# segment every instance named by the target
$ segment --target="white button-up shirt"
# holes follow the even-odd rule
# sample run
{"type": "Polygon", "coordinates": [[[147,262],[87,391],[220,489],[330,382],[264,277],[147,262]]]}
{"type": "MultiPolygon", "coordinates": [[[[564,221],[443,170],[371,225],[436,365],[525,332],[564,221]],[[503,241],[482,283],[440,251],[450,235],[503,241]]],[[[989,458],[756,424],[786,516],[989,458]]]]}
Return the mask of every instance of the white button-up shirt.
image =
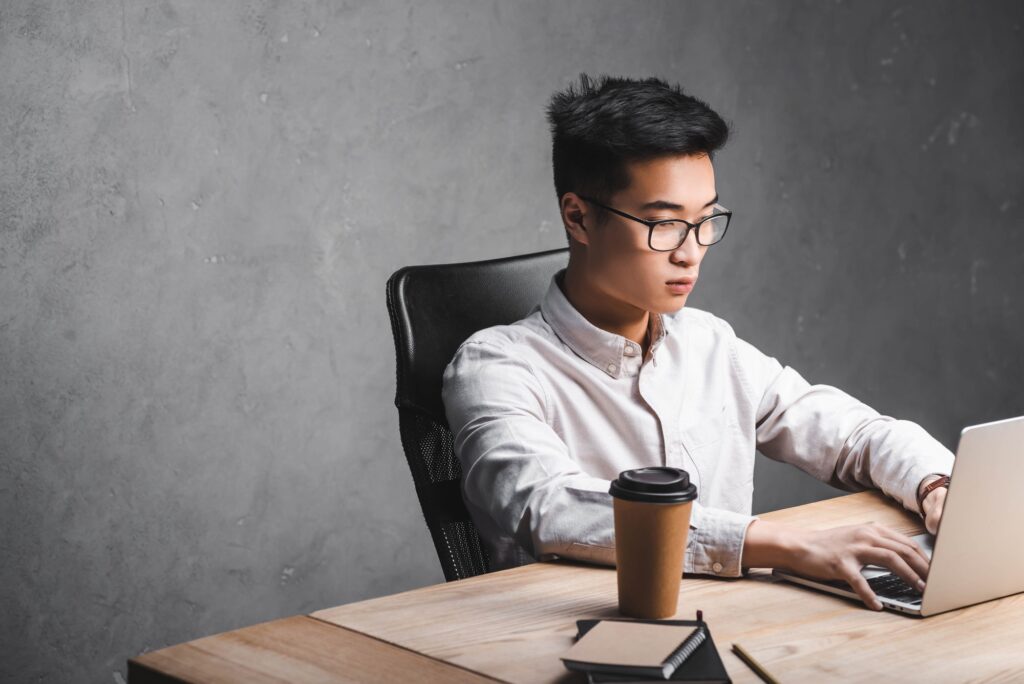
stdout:
{"type": "Polygon", "coordinates": [[[443,400],[463,473],[462,494],[495,570],[558,556],[614,566],[614,529],[610,483],[622,470],[664,464],[686,469],[697,488],[683,572],[735,576],[742,575],[742,548],[751,516],[755,449],[771,459],[791,464],[822,481],[850,492],[875,487],[916,513],[916,489],[926,474],[951,472],[954,455],[916,423],[884,416],[836,387],[810,384],[797,372],[737,337],[729,323],[707,312],[687,306],[674,315],[650,315],[650,349],[644,359],[637,343],[593,326],[569,303],[554,277],[542,302],[524,320],[479,331],[462,344],[444,373],[443,400]]]}

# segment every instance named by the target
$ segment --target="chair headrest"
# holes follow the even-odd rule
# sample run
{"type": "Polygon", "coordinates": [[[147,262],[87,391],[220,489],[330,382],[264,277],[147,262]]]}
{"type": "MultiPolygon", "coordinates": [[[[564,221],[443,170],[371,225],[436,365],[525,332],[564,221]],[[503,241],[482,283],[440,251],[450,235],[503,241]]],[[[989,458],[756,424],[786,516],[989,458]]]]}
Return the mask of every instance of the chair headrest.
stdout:
{"type": "Polygon", "coordinates": [[[568,248],[477,262],[405,267],[395,272],[387,282],[387,301],[396,346],[397,368],[396,406],[420,410],[446,426],[441,393],[443,371],[461,343],[476,331],[491,326],[511,323],[524,317],[540,302],[554,274],[567,264],[568,248]]]}

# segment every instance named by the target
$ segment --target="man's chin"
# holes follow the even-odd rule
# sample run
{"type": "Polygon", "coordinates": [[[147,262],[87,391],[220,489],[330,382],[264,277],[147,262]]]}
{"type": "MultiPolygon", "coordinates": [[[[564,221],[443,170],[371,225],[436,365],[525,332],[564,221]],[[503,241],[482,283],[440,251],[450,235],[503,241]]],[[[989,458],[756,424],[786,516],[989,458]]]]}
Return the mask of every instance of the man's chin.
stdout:
{"type": "Polygon", "coordinates": [[[684,308],[688,299],[688,295],[680,295],[672,298],[665,302],[660,304],[657,308],[651,309],[652,312],[668,315],[676,314],[684,308]]]}

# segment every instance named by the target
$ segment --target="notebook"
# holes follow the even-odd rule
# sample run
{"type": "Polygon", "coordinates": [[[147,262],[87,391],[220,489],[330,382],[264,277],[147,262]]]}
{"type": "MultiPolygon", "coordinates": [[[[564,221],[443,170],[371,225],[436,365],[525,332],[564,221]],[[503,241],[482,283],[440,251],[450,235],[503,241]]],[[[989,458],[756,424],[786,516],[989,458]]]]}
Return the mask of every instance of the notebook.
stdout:
{"type": "MultiPolygon", "coordinates": [[[[732,684],[715,647],[710,630],[704,620],[603,620],[591,619],[577,621],[578,634],[576,639],[580,639],[600,622],[622,622],[652,624],[663,626],[675,626],[689,628],[690,632],[699,627],[703,635],[702,639],[669,677],[668,681],[682,681],[694,684],[732,684]]],[[[660,675],[653,677],[645,677],[636,675],[589,672],[587,681],[595,683],[611,683],[665,681],[660,675]]]]}
{"type": "Polygon", "coordinates": [[[595,673],[605,673],[668,679],[679,666],[706,637],[702,626],[672,625],[662,625],[643,622],[603,620],[599,622],[584,634],[561,659],[568,669],[595,673]]]}

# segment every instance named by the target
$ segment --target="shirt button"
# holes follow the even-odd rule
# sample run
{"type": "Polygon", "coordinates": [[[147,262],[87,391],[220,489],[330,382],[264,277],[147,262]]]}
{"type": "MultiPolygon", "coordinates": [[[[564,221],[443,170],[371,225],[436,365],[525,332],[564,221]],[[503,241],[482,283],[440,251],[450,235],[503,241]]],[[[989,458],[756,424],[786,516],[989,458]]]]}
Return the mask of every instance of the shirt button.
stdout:
{"type": "Polygon", "coordinates": [[[712,567],[713,571],[717,573],[721,572],[723,568],[722,564],[718,562],[715,562],[712,567]]]}
{"type": "Polygon", "coordinates": [[[607,371],[610,373],[615,373],[617,368],[615,364],[609,364],[607,367],[607,371]]]}
{"type": "Polygon", "coordinates": [[[624,354],[628,356],[632,356],[633,355],[635,350],[633,349],[635,348],[630,345],[626,345],[624,349],[624,354]]]}

